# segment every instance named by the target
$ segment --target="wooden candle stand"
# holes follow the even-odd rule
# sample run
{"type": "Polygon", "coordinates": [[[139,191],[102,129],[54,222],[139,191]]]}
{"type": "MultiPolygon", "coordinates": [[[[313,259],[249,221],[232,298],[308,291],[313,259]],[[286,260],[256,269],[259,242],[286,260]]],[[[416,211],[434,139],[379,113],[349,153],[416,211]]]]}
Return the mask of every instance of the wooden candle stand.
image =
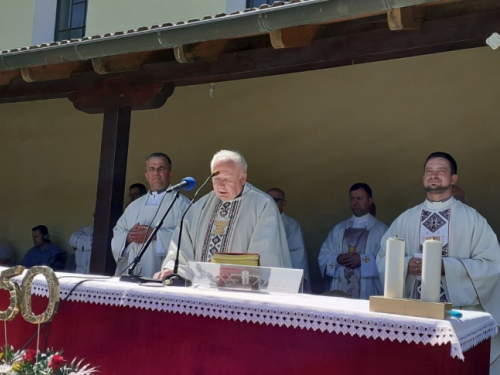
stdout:
{"type": "Polygon", "coordinates": [[[369,302],[369,310],[373,312],[380,312],[385,313],[419,317],[435,319],[445,319],[448,311],[452,310],[452,303],[428,302],[412,299],[407,299],[391,298],[380,296],[371,296],[369,302]]]}

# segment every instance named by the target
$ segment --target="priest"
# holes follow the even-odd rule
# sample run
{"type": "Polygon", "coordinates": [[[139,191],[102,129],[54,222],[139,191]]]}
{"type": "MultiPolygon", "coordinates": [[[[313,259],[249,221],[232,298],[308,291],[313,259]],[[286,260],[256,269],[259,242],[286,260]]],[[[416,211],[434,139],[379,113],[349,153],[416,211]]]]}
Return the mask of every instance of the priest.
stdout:
{"type": "Polygon", "coordinates": [[[303,269],[304,284],[303,289],[305,293],[311,293],[311,285],[309,273],[308,258],[305,246],[302,229],[298,221],[287,215],[286,215],[284,211],[287,204],[285,193],[282,189],[274,187],[268,190],[267,192],[273,199],[275,201],[281,216],[285,230],[293,269],[303,269]]]}
{"type": "MultiPolygon", "coordinates": [[[[496,235],[485,219],[473,208],[456,200],[452,195],[452,188],[458,180],[457,163],[451,155],[443,152],[435,152],[429,155],[424,165],[423,185],[427,193],[427,199],[421,204],[404,212],[393,223],[381,241],[381,249],[377,257],[380,280],[384,282],[386,247],[387,238],[396,236],[405,240],[405,297],[420,299],[420,278],[422,270],[422,260],[418,254],[422,253],[424,241],[428,239],[439,240],[442,245],[441,286],[441,300],[451,302],[456,309],[485,311],[491,314],[497,323],[500,323],[500,248],[496,235]]],[[[496,362],[490,369],[492,374],[500,374],[500,344],[499,335],[492,338],[490,363],[496,362]]]]}
{"type": "MultiPolygon", "coordinates": [[[[260,265],[270,267],[284,267],[291,268],[291,264],[286,235],[280,215],[275,203],[270,196],[246,182],[247,176],[247,164],[243,156],[236,152],[223,150],[215,154],[211,162],[211,170],[219,173],[212,178],[213,191],[208,194],[195,203],[184,219],[180,246],[179,275],[185,278],[187,261],[210,262],[215,252],[256,253],[260,255],[260,265]]],[[[167,256],[163,264],[163,270],[154,276],[158,279],[164,279],[172,274],[177,251],[178,229],[172,238],[167,256]]]]}
{"type": "MultiPolygon", "coordinates": [[[[133,260],[137,257],[158,221],[162,218],[175,197],[175,193],[165,192],[170,185],[170,181],[173,175],[171,159],[165,153],[153,153],[146,158],[146,169],[145,176],[150,188],[149,193],[130,203],[114,228],[114,234],[111,245],[114,258],[117,263],[116,275],[124,274],[133,260]]],[[[135,268],[134,274],[148,277],[152,277],[154,273],[160,270],[168,248],[173,231],[180,221],[181,216],[189,204],[189,200],[184,195],[180,195],[167,216],[162,226],[135,268]]]]}
{"type": "Polygon", "coordinates": [[[388,228],[384,223],[378,220],[370,214],[370,208],[373,203],[373,195],[371,187],[365,183],[354,183],[349,191],[350,208],[353,214],[350,218],[339,223],[331,230],[321,248],[318,258],[320,270],[325,281],[327,291],[340,291],[356,299],[367,299],[371,296],[384,294],[378,277],[378,272],[376,264],[376,257],[380,249],[380,240],[388,228]]]}

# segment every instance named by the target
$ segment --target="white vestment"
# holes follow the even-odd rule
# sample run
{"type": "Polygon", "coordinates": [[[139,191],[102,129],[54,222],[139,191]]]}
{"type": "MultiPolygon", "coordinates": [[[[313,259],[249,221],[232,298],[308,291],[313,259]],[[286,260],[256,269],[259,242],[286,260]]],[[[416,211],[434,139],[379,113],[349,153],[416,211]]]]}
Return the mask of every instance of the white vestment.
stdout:
{"type": "Polygon", "coordinates": [[[307,253],[305,247],[302,230],[299,223],[294,219],[282,212],[281,216],[284,226],[291,259],[292,267],[296,269],[302,269],[304,272],[304,291],[310,293],[311,289],[307,253]]]}
{"type": "Polygon", "coordinates": [[[72,233],[69,240],[70,245],[75,249],[75,253],[76,273],[87,274],[89,273],[89,267],[90,263],[94,229],[92,224],[81,228],[76,232],[72,233]]]}
{"type": "MultiPolygon", "coordinates": [[[[364,226],[368,232],[364,253],[360,254],[361,260],[361,264],[359,268],[360,274],[360,281],[359,290],[361,299],[367,299],[372,295],[383,295],[376,265],[376,257],[380,249],[380,240],[388,228],[386,225],[368,213],[363,219],[364,226]]],[[[346,267],[338,263],[337,259],[339,255],[348,252],[348,247],[344,239],[344,235],[347,229],[352,228],[357,218],[353,215],[352,217],[336,225],[329,234],[320,251],[318,259],[320,270],[323,276],[331,279],[329,290],[340,290],[340,277],[346,269],[346,267]]]]}
{"type": "MultiPolygon", "coordinates": [[[[229,202],[222,202],[213,191],[203,197],[194,204],[186,216],[183,223],[178,272],[182,277],[186,277],[187,261],[200,261],[207,258],[206,251],[216,248],[217,252],[256,253],[260,255],[260,265],[266,267],[282,267],[291,268],[291,261],[287,243],[286,234],[275,201],[267,194],[245,182],[242,194],[229,202]],[[227,214],[228,223],[225,227],[226,235],[216,239],[218,243],[213,242],[216,231],[214,219],[217,215],[216,208],[223,206],[230,206],[231,211],[227,214]]],[[[178,227],[170,244],[168,253],[162,268],[173,270],[177,251],[178,227]]]]}
{"type": "MultiPolygon", "coordinates": [[[[435,212],[444,212],[449,210],[449,231],[447,252],[448,256],[442,257],[445,271],[441,280],[448,300],[458,309],[484,310],[492,315],[496,322],[500,325],[500,246],[495,234],[485,219],[474,209],[452,198],[443,202],[431,202],[427,200],[423,203],[403,213],[394,221],[382,239],[380,252],[377,257],[377,263],[381,282],[384,283],[386,244],[387,238],[397,236],[405,240],[405,297],[410,297],[415,288],[416,276],[407,273],[409,259],[414,258],[414,253],[418,253],[421,242],[421,222],[424,217],[435,212]]],[[[497,358],[500,350],[498,334],[492,340],[492,359],[497,358]]],[[[438,221],[434,220],[434,225],[439,225],[438,221]]]]}
{"type": "MultiPolygon", "coordinates": [[[[113,231],[114,235],[111,244],[113,255],[117,264],[115,275],[127,274],[128,265],[133,261],[140,251],[143,244],[132,243],[127,246],[126,242],[127,236],[131,228],[137,223],[154,227],[166,212],[176,193],[168,193],[158,194],[149,192],[149,193],[137,199],[130,204],[118,221],[113,231]],[[154,202],[155,196],[158,202],[154,202]]],[[[163,224],[157,234],[156,239],[152,241],[148,248],[143,255],[139,264],[135,267],[134,274],[148,277],[152,277],[156,272],[160,271],[162,263],[165,257],[173,233],[190,201],[183,195],[179,196],[165,219],[163,224]]]]}

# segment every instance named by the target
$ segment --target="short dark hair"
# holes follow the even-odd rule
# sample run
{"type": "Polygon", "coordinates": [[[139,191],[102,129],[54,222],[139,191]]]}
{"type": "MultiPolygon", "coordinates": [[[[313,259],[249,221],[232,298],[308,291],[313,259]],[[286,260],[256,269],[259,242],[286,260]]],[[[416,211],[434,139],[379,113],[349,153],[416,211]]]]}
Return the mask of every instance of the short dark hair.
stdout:
{"type": "Polygon", "coordinates": [[[172,162],[169,156],[163,153],[157,152],[151,154],[146,157],[146,162],[151,158],[155,157],[164,158],[166,159],[168,164],[170,172],[172,169],[172,162]]]}
{"type": "Polygon", "coordinates": [[[359,189],[363,189],[367,194],[368,196],[368,198],[372,198],[372,190],[368,184],[364,183],[356,183],[352,185],[349,191],[349,193],[353,191],[355,191],[359,189]]]}
{"type": "Polygon", "coordinates": [[[275,187],[273,188],[271,188],[267,190],[267,194],[268,193],[272,191],[275,191],[279,193],[283,198],[284,199],[286,199],[285,193],[282,189],[275,187]]]}
{"type": "Polygon", "coordinates": [[[424,164],[424,170],[427,163],[430,159],[437,158],[443,158],[447,160],[449,162],[452,175],[453,174],[457,174],[458,170],[457,162],[455,160],[450,154],[443,152],[432,152],[427,158],[424,164]]]}
{"type": "Polygon", "coordinates": [[[32,231],[36,231],[39,230],[43,237],[44,236],[49,235],[49,233],[48,228],[44,225],[39,225],[32,228],[32,231]]]}
{"type": "Polygon", "coordinates": [[[138,188],[139,192],[140,192],[141,196],[147,194],[147,189],[144,184],[140,183],[135,183],[131,185],[130,184],[129,190],[136,188],[138,188]]]}

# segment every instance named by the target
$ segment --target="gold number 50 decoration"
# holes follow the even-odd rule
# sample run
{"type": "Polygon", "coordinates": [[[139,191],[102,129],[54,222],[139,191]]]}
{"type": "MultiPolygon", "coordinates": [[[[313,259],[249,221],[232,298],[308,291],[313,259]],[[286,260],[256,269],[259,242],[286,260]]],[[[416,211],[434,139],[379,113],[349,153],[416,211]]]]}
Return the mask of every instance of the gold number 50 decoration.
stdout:
{"type": "Polygon", "coordinates": [[[36,266],[29,269],[22,281],[22,289],[9,279],[20,274],[24,271],[24,267],[17,266],[0,272],[0,288],[9,291],[10,297],[10,304],[8,309],[4,311],[0,311],[0,320],[11,320],[17,315],[20,309],[25,320],[34,324],[39,324],[47,322],[51,320],[57,311],[60,296],[59,291],[59,282],[54,272],[50,267],[42,266],[36,266]],[[35,315],[32,310],[32,300],[31,291],[33,278],[38,274],[42,274],[46,278],[49,290],[49,301],[46,309],[41,315],[35,315]]]}

